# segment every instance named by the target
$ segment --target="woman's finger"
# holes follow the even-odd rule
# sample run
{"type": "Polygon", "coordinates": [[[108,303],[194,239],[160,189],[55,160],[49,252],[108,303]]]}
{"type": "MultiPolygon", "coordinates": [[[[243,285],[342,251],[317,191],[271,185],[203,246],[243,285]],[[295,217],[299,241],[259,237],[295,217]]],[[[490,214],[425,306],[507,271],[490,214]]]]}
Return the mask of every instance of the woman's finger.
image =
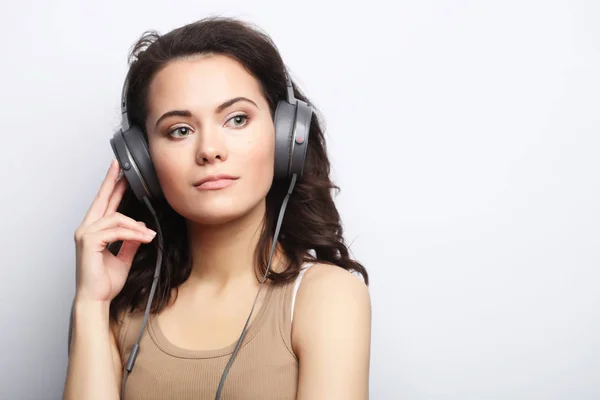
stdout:
{"type": "Polygon", "coordinates": [[[122,176],[118,182],[117,182],[111,195],[104,216],[112,215],[116,212],[123,197],[125,191],[127,187],[127,180],[122,176]]]}
{"type": "Polygon", "coordinates": [[[142,242],[134,241],[124,241],[116,257],[118,259],[126,265],[131,265],[136,254],[142,242]]]}
{"type": "Polygon", "coordinates": [[[143,243],[148,243],[152,241],[155,235],[141,233],[141,232],[121,227],[116,227],[114,228],[108,229],[92,233],[88,233],[85,238],[84,246],[88,246],[93,251],[103,251],[109,243],[120,241],[137,241],[143,243]]]}
{"type": "Polygon", "coordinates": [[[92,233],[114,228],[119,227],[125,228],[130,230],[139,232],[143,234],[151,233],[154,232],[147,228],[143,222],[136,221],[132,218],[116,212],[108,216],[102,218],[97,221],[86,227],[86,231],[92,233]]]}
{"type": "Polygon", "coordinates": [[[119,171],[119,166],[117,161],[113,159],[111,162],[109,169],[102,184],[87,213],[81,225],[87,225],[96,221],[104,216],[110,196],[113,191],[119,171]]]}

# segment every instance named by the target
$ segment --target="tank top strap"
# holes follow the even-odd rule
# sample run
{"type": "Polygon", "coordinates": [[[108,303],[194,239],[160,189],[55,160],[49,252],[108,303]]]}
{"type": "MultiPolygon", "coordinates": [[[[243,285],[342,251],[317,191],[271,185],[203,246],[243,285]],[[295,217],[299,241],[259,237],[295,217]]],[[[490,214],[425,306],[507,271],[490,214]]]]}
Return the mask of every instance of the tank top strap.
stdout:
{"type": "Polygon", "coordinates": [[[143,321],[144,313],[138,310],[131,312],[124,312],[119,320],[119,326],[117,342],[121,356],[122,365],[125,365],[133,347],[137,341],[143,321]]]}
{"type": "Polygon", "coordinates": [[[307,269],[311,267],[314,263],[305,263],[301,268],[297,278],[283,285],[279,292],[278,301],[278,318],[279,329],[284,343],[289,352],[297,359],[297,357],[293,349],[291,337],[292,329],[293,311],[298,290],[302,279],[307,269]]]}

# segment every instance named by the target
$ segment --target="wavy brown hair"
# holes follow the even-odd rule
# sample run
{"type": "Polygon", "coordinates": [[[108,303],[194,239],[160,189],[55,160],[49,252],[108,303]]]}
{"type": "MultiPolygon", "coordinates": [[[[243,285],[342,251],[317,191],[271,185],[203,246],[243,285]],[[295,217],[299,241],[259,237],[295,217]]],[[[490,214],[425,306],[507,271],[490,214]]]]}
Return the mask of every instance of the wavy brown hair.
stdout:
{"type": "MultiPolygon", "coordinates": [[[[152,78],[172,60],[204,53],[210,53],[227,55],[237,60],[258,80],[273,116],[278,100],[286,98],[285,66],[275,45],[267,34],[249,23],[226,17],[210,17],[181,27],[161,36],[155,31],[146,31],[137,42],[129,55],[130,68],[127,77],[129,84],[126,100],[130,122],[144,128],[148,112],[148,91],[152,78]]],[[[359,272],[368,285],[368,273],[362,265],[351,258],[343,237],[343,228],[332,195],[340,189],[330,180],[330,163],[327,156],[325,139],[320,118],[315,114],[312,121],[303,177],[297,181],[294,191],[289,200],[277,244],[286,254],[286,264],[281,272],[270,271],[268,278],[274,283],[288,282],[296,277],[304,261],[315,261],[333,264],[347,270],[359,272]]],[[[184,218],[175,212],[163,198],[153,202],[164,238],[162,269],[151,311],[155,313],[163,309],[170,299],[170,294],[189,277],[192,268],[184,218]]],[[[149,244],[142,244],[135,257],[124,288],[111,302],[111,317],[115,319],[121,311],[135,309],[141,306],[149,293],[153,277],[158,248],[155,240],[149,244]]],[[[287,181],[274,181],[266,199],[266,213],[258,245],[255,252],[257,278],[265,273],[279,210],[289,185],[287,181]]],[[[152,216],[147,208],[136,199],[132,191],[128,187],[118,211],[156,229],[152,216]]],[[[302,92],[293,84],[296,98],[309,102],[302,92]]],[[[117,253],[120,242],[110,248],[117,253]]]]}

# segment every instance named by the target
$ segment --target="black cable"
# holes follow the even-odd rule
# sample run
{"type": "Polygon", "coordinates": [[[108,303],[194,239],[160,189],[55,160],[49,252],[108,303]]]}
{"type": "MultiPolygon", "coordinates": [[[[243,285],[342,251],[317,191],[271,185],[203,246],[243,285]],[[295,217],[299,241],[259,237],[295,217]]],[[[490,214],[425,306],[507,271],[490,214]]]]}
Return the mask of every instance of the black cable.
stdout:
{"type": "Polygon", "coordinates": [[[266,270],[256,296],[251,310],[235,348],[224,370],[216,393],[215,400],[219,400],[221,395],[225,380],[231,366],[245,336],[252,315],[261,290],[270,270],[272,259],[277,245],[277,241],[287,203],[292,192],[296,181],[296,173],[292,177],[288,191],[282,203],[276,226],[268,263],[266,270]]]}
{"type": "MultiPolygon", "coordinates": [[[[159,277],[162,264],[163,240],[162,232],[160,228],[160,224],[153,208],[147,197],[144,197],[144,202],[150,211],[155,221],[157,229],[158,248],[157,259],[153,281],[145,310],[143,322],[136,342],[132,349],[127,362],[124,367],[121,400],[125,399],[125,391],[127,379],[133,368],[138,354],[140,342],[148,320],[151,306],[158,282],[159,277]]],[[[219,400],[226,378],[247,331],[251,318],[264,283],[265,283],[270,269],[285,211],[287,204],[295,186],[297,175],[295,174],[291,177],[291,182],[285,197],[282,203],[277,222],[268,263],[267,267],[260,285],[251,310],[235,348],[222,374],[217,390],[215,399],[219,400]]]]}
{"type": "Polygon", "coordinates": [[[152,215],[156,225],[158,245],[157,252],[157,257],[154,276],[145,311],[142,325],[136,342],[132,349],[127,362],[124,367],[121,399],[124,399],[127,379],[129,374],[132,370],[139,350],[139,344],[143,335],[144,330],[148,320],[151,306],[158,282],[162,265],[163,247],[163,237],[158,218],[155,211],[147,197],[144,197],[143,200],[152,215]]]}

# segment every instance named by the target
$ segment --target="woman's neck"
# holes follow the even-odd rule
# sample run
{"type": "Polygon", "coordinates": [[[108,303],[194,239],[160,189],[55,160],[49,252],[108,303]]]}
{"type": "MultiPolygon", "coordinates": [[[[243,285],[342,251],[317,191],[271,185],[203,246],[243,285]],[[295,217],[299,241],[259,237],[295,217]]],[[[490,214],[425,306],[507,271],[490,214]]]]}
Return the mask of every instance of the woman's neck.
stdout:
{"type": "Polygon", "coordinates": [[[187,227],[189,244],[192,260],[192,271],[189,280],[208,285],[218,290],[223,289],[232,284],[252,281],[256,282],[255,263],[255,250],[259,241],[264,222],[265,206],[264,201],[250,212],[241,218],[224,224],[212,225],[202,225],[189,222],[187,227]]]}

